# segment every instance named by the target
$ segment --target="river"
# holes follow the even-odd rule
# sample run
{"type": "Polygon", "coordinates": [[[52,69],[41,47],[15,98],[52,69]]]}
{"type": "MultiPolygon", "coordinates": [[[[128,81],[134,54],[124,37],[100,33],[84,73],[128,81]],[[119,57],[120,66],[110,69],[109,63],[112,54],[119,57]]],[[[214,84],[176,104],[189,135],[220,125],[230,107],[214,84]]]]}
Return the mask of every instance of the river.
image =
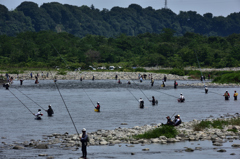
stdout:
{"type": "MultiPolygon", "coordinates": [[[[117,84],[117,80],[85,80],[81,82],[77,80],[58,80],[57,84],[62,95],[66,103],[67,107],[78,130],[80,133],[83,126],[89,132],[95,131],[101,129],[114,129],[120,127],[133,127],[139,125],[162,123],[166,122],[166,116],[170,116],[175,113],[181,115],[182,121],[190,121],[194,119],[205,119],[212,115],[215,118],[219,117],[224,114],[233,114],[240,111],[239,101],[233,101],[233,91],[239,89],[232,87],[219,87],[209,88],[209,93],[205,94],[203,88],[197,87],[183,87],[179,86],[178,89],[173,89],[173,81],[166,81],[166,88],[160,87],[161,82],[157,80],[152,88],[150,85],[150,80],[146,80],[141,83],[136,80],[129,86],[126,80],[122,80],[123,84],[117,84]],[[148,102],[147,97],[150,99],[153,95],[158,101],[158,105],[153,106],[148,102]],[[145,104],[145,109],[139,109],[137,99],[144,98],[145,104]],[[100,102],[101,108],[101,113],[94,112],[94,108],[91,99],[96,107],[96,102],[100,102]],[[225,101],[222,95],[227,89],[230,93],[231,97],[229,101],[225,101]],[[178,103],[177,99],[182,92],[186,99],[185,103],[178,103]],[[127,125],[121,125],[121,123],[127,123],[127,125]]],[[[25,80],[21,87],[18,81],[14,81],[10,89],[17,97],[16,99],[10,92],[5,90],[4,88],[0,89],[1,103],[1,111],[0,120],[1,122],[0,137],[5,137],[0,140],[2,142],[10,143],[42,139],[44,135],[48,135],[54,133],[58,133],[62,134],[66,132],[74,135],[76,132],[70,118],[57,89],[52,80],[43,80],[36,86],[33,80],[25,80]],[[40,105],[47,109],[50,103],[54,111],[54,117],[49,117],[42,109],[43,116],[43,120],[35,120],[31,112],[36,113],[39,107],[17,90],[21,91],[40,105]],[[19,102],[18,97],[26,106],[26,107],[19,102]]],[[[112,146],[90,146],[88,149],[88,158],[94,158],[171,158],[202,158],[206,157],[211,158],[239,158],[239,151],[231,148],[230,143],[226,143],[222,146],[229,150],[223,155],[213,149],[211,141],[197,141],[195,142],[183,142],[164,145],[158,144],[144,145],[146,146],[137,145],[133,148],[127,147],[123,144],[112,146]],[[201,151],[196,151],[192,153],[181,152],[185,146],[193,146],[197,147],[197,143],[204,149],[201,151]],[[147,152],[141,151],[143,147],[147,147],[151,150],[147,152]],[[236,153],[236,155],[230,156],[230,152],[236,153]],[[129,155],[132,151],[136,155],[129,155]]],[[[56,158],[77,158],[81,155],[81,151],[61,150],[53,147],[47,150],[39,150],[28,148],[21,150],[7,150],[0,147],[0,158],[38,158],[36,154],[45,153],[56,158]]],[[[195,83],[200,81],[178,81],[179,85],[189,83],[195,83]]],[[[239,140],[234,141],[234,143],[239,143],[239,140]]]]}

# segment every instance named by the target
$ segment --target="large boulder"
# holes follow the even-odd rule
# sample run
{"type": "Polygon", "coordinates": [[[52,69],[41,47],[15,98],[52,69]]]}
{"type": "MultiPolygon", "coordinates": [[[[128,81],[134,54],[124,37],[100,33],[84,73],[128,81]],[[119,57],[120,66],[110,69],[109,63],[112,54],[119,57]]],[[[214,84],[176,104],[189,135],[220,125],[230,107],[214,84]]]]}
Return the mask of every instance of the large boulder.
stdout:
{"type": "Polygon", "coordinates": [[[48,149],[48,145],[46,144],[40,144],[34,147],[37,149],[48,149]]]}

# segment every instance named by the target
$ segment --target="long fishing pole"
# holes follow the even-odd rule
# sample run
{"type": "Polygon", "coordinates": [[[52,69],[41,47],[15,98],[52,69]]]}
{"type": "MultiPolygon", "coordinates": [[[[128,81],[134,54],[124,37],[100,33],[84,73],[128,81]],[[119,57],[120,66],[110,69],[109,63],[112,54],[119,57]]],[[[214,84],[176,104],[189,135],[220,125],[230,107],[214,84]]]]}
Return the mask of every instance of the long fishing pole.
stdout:
{"type": "MultiPolygon", "coordinates": [[[[195,50],[194,50],[197,60],[198,64],[201,74],[201,79],[203,75],[202,76],[202,71],[200,66],[197,54],[195,50]]],[[[203,79],[202,80],[202,81],[204,84],[205,87],[205,83],[203,79]]]]}
{"type": "Polygon", "coordinates": [[[12,91],[9,90],[13,96],[17,98],[18,99],[21,104],[22,102],[22,105],[26,107],[29,111],[30,112],[32,112],[30,113],[34,115],[34,113],[21,101],[18,97],[14,95],[12,91]]]}
{"type": "MultiPolygon", "coordinates": [[[[127,88],[126,88],[133,97],[138,101],[139,100],[135,97],[137,96],[134,96],[132,92],[127,88]]],[[[117,86],[119,90],[118,83],[117,85],[117,86]]]]}
{"type": "MultiPolygon", "coordinates": [[[[79,136],[79,134],[75,124],[70,113],[68,108],[61,93],[59,89],[57,84],[56,83],[55,81],[54,83],[58,91],[63,102],[68,113],[73,124],[78,136],[79,136]]],[[[49,68],[48,69],[52,76],[53,76],[52,73],[49,68]]]]}
{"type": "Polygon", "coordinates": [[[147,96],[146,95],[137,84],[133,81],[129,75],[128,76],[135,84],[139,89],[145,96],[148,100],[150,102],[151,102],[147,96]]]}
{"type": "Polygon", "coordinates": [[[85,90],[86,89],[83,89],[85,93],[95,108],[95,106],[93,102],[85,90]]]}
{"type": "Polygon", "coordinates": [[[45,109],[33,100],[25,94],[19,90],[20,89],[14,88],[24,95],[33,102],[44,110],[45,110],[45,109]]]}

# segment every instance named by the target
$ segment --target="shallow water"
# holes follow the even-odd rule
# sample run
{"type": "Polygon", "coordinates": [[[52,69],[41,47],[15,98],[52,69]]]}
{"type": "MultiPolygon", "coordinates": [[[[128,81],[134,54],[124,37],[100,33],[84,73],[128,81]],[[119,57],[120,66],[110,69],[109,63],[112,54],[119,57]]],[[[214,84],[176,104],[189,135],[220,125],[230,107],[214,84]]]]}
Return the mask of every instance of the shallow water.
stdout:
{"type": "MultiPolygon", "coordinates": [[[[165,88],[160,88],[161,82],[155,82],[153,87],[149,86],[151,81],[147,80],[142,83],[136,81],[130,85],[126,84],[127,81],[122,80],[123,84],[117,84],[117,80],[97,80],[93,81],[87,80],[81,82],[76,80],[59,80],[57,83],[60,91],[67,105],[69,111],[79,132],[84,127],[90,132],[100,129],[114,129],[118,127],[131,127],[149,124],[166,122],[166,116],[174,114],[180,114],[183,121],[190,121],[194,119],[205,119],[211,115],[215,118],[227,113],[232,114],[240,111],[239,101],[233,101],[233,92],[238,88],[224,88],[217,87],[213,88],[209,88],[209,93],[205,94],[203,88],[185,87],[178,87],[178,89],[173,89],[173,81],[167,81],[165,88]],[[158,105],[152,106],[147,100],[146,96],[150,99],[153,95],[159,101],[158,105]],[[99,101],[101,105],[101,113],[94,112],[94,107],[90,100],[91,99],[95,104],[99,101]],[[145,100],[145,109],[139,109],[138,102],[135,98],[139,99],[140,97],[145,100]],[[227,89],[230,93],[231,97],[229,101],[225,101],[222,95],[227,89]],[[177,99],[182,92],[186,99],[185,103],[178,103],[177,99]],[[121,125],[121,123],[126,123],[129,125],[121,125]]],[[[72,134],[76,132],[60,96],[53,82],[48,80],[42,81],[36,86],[33,81],[26,80],[21,87],[18,80],[14,82],[10,89],[31,111],[26,108],[8,91],[4,89],[0,89],[1,103],[1,112],[0,119],[1,123],[0,136],[8,139],[0,139],[1,142],[11,143],[14,141],[19,142],[28,141],[31,139],[42,139],[42,135],[48,135],[54,133],[63,133],[68,132],[72,134]],[[48,117],[45,111],[41,111],[44,115],[42,121],[35,120],[31,112],[35,113],[40,108],[16,89],[18,89],[46,109],[50,103],[55,113],[53,117],[48,117]]],[[[124,158],[125,155],[121,156],[121,149],[117,146],[91,146],[89,153],[89,158],[124,158]],[[103,157],[105,156],[113,156],[111,157],[103,157]]],[[[158,144],[148,145],[151,150],[156,151],[151,158],[157,158],[156,156],[165,154],[171,156],[168,158],[174,158],[174,156],[182,156],[182,153],[177,153],[169,154],[170,150],[178,148],[177,144],[167,145],[163,146],[158,144]],[[161,149],[161,153],[157,153],[157,149],[161,149]],[[166,149],[162,153],[162,147],[166,149]]],[[[63,152],[55,151],[61,154],[55,158],[76,158],[82,155],[80,151],[73,151],[65,150],[69,154],[65,157],[63,152]]],[[[138,150],[140,156],[136,155],[132,156],[128,155],[128,148],[121,147],[128,158],[138,158],[144,154],[148,156],[148,152],[146,153],[141,151],[141,146],[133,148],[138,150]]],[[[35,156],[42,151],[36,150],[24,150],[24,156],[35,156]]],[[[200,81],[178,81],[179,84],[184,83],[195,83],[200,81]]],[[[13,150],[4,151],[10,159],[13,150]]],[[[210,150],[206,150],[208,154],[201,154],[212,158],[210,150]]],[[[16,154],[21,155],[22,150],[18,151],[14,150],[16,154]]],[[[50,155],[52,150],[45,150],[50,155]]],[[[186,142],[180,144],[182,149],[186,142]]],[[[194,152],[193,156],[198,154],[194,152]]]]}

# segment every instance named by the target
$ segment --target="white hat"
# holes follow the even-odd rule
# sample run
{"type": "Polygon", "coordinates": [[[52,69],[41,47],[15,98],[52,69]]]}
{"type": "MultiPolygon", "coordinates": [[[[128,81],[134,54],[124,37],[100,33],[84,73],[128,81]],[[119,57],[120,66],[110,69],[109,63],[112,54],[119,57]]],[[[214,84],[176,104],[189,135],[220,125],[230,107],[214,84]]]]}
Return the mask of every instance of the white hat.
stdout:
{"type": "Polygon", "coordinates": [[[86,132],[86,129],[84,128],[83,127],[82,131],[86,132]]]}
{"type": "Polygon", "coordinates": [[[51,104],[48,105],[51,106],[51,104]]]}
{"type": "Polygon", "coordinates": [[[97,102],[97,104],[100,104],[100,102],[97,102]]]}

